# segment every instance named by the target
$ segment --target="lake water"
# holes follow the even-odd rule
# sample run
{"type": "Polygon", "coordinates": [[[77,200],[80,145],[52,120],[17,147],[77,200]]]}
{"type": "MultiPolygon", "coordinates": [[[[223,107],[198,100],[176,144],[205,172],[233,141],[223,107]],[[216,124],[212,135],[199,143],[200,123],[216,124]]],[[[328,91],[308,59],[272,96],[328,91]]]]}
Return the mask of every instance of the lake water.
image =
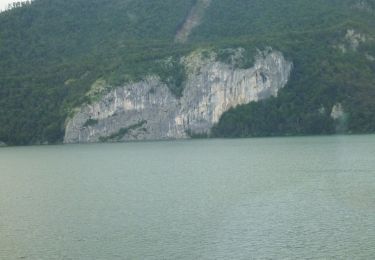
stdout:
{"type": "Polygon", "coordinates": [[[0,149],[0,259],[238,259],[320,259],[324,258],[357,259],[375,259],[375,136],[335,136],[323,137],[181,141],[158,142],[7,148],[0,149]]]}

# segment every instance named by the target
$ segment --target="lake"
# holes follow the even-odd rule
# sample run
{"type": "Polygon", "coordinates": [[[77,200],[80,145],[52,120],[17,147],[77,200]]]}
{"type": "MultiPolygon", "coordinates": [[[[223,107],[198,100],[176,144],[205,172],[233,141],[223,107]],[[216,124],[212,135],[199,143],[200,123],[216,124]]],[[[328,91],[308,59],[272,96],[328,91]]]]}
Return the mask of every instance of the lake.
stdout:
{"type": "Polygon", "coordinates": [[[24,147],[0,148],[0,259],[302,259],[338,258],[343,259],[375,259],[375,136],[365,136],[347,136],[219,140],[204,140],[107,144],[24,147]]]}

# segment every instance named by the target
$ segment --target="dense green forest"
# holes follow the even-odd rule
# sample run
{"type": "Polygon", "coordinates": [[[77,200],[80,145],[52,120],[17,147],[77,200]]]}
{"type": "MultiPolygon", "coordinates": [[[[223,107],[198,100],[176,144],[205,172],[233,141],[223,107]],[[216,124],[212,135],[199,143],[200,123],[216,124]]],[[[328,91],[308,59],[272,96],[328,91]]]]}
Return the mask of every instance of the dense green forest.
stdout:
{"type": "Polygon", "coordinates": [[[174,37],[197,0],[35,0],[30,4],[0,13],[0,140],[10,145],[60,142],[63,138],[65,121],[74,108],[85,102],[90,102],[85,94],[98,79],[104,79],[114,86],[130,81],[136,81],[149,74],[158,74],[165,81],[176,96],[182,95],[184,72],[177,62],[168,67],[162,66],[159,61],[170,56],[175,62],[182,56],[197,48],[224,49],[230,47],[240,47],[250,50],[260,49],[270,46],[283,52],[295,65],[289,83],[275,98],[234,108],[224,114],[212,132],[213,136],[232,137],[346,133],[370,133],[375,131],[375,0],[363,0],[213,0],[205,12],[200,25],[194,30],[185,44],[174,43],[174,37]],[[331,107],[341,102],[347,115],[345,120],[335,121],[330,117],[331,107]],[[348,37],[348,30],[353,30],[358,44],[354,46],[348,37]]]}

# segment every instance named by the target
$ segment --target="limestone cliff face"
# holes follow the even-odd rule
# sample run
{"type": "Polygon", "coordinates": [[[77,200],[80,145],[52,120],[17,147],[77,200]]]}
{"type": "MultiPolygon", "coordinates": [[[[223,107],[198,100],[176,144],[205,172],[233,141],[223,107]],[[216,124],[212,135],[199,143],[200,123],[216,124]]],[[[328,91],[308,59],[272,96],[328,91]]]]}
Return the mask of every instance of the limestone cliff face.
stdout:
{"type": "Polygon", "coordinates": [[[218,122],[222,114],[229,109],[238,105],[260,100],[277,95],[278,91],[286,85],[292,68],[292,63],[287,61],[280,52],[268,51],[257,55],[253,68],[247,69],[237,69],[233,66],[217,61],[212,58],[203,58],[198,54],[193,54],[181,61],[185,64],[188,75],[182,98],[176,98],[165,84],[156,76],[150,76],[141,82],[129,84],[115,89],[104,96],[98,102],[81,107],[74,117],[68,120],[65,133],[64,143],[78,143],[97,142],[101,140],[111,141],[176,139],[189,138],[188,133],[199,134],[208,134],[213,125],[218,122]]]}

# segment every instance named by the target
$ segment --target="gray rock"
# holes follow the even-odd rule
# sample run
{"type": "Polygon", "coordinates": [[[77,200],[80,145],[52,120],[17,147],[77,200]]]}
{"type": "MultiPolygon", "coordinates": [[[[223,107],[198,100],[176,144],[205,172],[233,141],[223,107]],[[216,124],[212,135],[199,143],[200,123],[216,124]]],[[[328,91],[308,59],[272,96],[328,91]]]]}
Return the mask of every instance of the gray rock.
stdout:
{"type": "Polygon", "coordinates": [[[339,103],[335,104],[332,108],[331,114],[331,118],[335,120],[340,120],[344,118],[346,113],[345,112],[343,107],[341,103],[339,103]]]}
{"type": "Polygon", "coordinates": [[[368,2],[367,0],[357,0],[352,6],[352,8],[362,11],[366,12],[371,13],[373,12],[373,8],[371,6],[368,2]]]}
{"type": "Polygon", "coordinates": [[[92,104],[82,106],[72,119],[67,120],[64,143],[82,143],[97,142],[111,136],[116,136],[118,140],[153,140],[190,138],[187,132],[197,134],[209,134],[213,125],[218,122],[222,114],[231,108],[239,105],[261,100],[277,95],[278,91],[286,85],[292,69],[292,63],[286,60],[280,52],[269,50],[257,56],[253,67],[249,69],[237,69],[232,66],[211,59],[205,60],[195,53],[186,58],[184,62],[188,72],[188,77],[181,99],[176,98],[170,91],[166,85],[161,82],[157,76],[151,76],[140,82],[117,88],[107,94],[99,101],[92,104]]]}
{"type": "Polygon", "coordinates": [[[336,46],[335,47],[342,51],[344,53],[345,53],[349,50],[353,51],[357,51],[360,45],[364,43],[369,40],[372,40],[372,38],[369,38],[365,35],[360,33],[353,29],[348,29],[344,38],[341,43],[336,46]]]}

